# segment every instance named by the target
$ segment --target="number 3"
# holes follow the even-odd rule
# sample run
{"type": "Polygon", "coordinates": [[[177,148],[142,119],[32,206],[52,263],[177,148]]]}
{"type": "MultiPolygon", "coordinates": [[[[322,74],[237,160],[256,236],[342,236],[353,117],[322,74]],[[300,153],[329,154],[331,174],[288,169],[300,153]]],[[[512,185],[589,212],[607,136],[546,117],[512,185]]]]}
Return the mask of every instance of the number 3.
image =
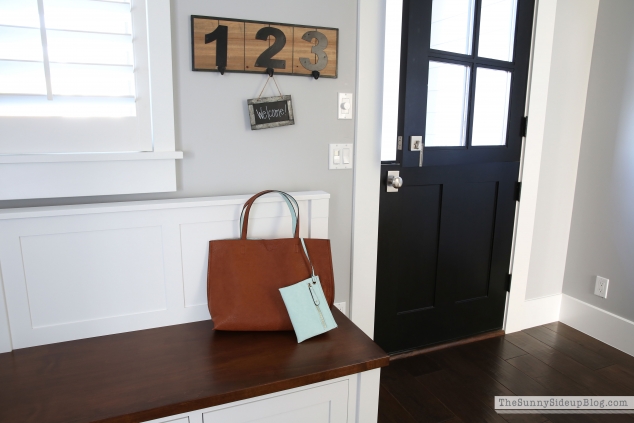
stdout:
{"type": "Polygon", "coordinates": [[[328,39],[324,34],[318,31],[307,31],[302,37],[303,40],[310,42],[314,39],[317,39],[318,43],[312,47],[311,52],[317,56],[317,61],[314,65],[310,61],[310,59],[304,58],[299,59],[303,67],[310,71],[321,71],[328,65],[328,58],[324,50],[328,45],[328,39]]]}

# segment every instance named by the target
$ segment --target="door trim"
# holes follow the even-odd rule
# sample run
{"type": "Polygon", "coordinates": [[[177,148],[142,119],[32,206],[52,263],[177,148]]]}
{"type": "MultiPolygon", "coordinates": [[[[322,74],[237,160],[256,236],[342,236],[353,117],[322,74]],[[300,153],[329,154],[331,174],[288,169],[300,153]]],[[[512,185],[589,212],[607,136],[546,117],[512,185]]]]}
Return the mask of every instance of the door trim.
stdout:
{"type": "MultiPolygon", "coordinates": [[[[381,139],[382,119],[386,116],[382,113],[383,105],[384,69],[376,65],[384,63],[385,32],[386,22],[386,0],[364,0],[358,1],[356,105],[353,194],[351,271],[350,316],[352,321],[370,337],[374,337],[376,274],[378,240],[379,188],[381,164],[381,139]]],[[[392,42],[397,39],[400,52],[400,37],[393,37],[392,42]]],[[[387,4],[393,7],[395,2],[389,0],[387,4]]],[[[394,126],[394,139],[396,139],[396,126],[394,126]]],[[[396,108],[398,103],[398,96],[396,96],[396,108]]]]}
{"type": "Polygon", "coordinates": [[[519,331],[531,326],[527,320],[525,301],[537,204],[539,179],[546,118],[557,3],[558,0],[537,0],[533,29],[532,54],[529,71],[527,103],[525,116],[529,116],[527,134],[523,144],[520,173],[520,180],[522,184],[522,197],[516,219],[514,241],[511,262],[511,272],[513,276],[511,290],[507,298],[507,308],[504,329],[508,333],[519,331]]]}

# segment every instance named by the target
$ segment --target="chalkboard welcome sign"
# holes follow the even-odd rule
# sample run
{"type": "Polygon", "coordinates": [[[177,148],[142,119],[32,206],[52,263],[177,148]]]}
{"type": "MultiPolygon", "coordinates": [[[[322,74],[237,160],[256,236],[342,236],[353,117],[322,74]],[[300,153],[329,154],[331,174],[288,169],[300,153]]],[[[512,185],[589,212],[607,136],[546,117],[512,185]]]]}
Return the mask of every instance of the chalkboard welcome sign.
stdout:
{"type": "Polygon", "coordinates": [[[253,130],[264,129],[282,126],[294,125],[294,118],[291,99],[290,95],[252,99],[247,100],[250,118],[251,128],[253,130]]]}

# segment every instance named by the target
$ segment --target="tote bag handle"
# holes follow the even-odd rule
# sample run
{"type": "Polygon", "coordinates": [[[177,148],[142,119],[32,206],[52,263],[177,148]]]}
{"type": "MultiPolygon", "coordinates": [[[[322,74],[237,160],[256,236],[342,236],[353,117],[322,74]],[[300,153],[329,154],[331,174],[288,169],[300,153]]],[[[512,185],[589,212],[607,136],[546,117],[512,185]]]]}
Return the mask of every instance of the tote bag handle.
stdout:
{"type": "Polygon", "coordinates": [[[267,190],[256,194],[253,196],[244,204],[240,218],[240,223],[241,240],[247,240],[248,221],[251,208],[256,199],[265,194],[270,193],[277,193],[282,196],[289,208],[292,220],[292,229],[294,234],[294,238],[299,238],[299,207],[296,199],[289,194],[281,191],[273,190],[267,190]]]}

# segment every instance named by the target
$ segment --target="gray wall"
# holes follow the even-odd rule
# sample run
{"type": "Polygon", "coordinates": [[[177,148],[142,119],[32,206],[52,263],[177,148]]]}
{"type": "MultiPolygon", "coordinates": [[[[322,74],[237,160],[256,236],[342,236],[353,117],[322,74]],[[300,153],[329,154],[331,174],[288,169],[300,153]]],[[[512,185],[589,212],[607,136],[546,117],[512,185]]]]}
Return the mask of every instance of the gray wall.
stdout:
{"type": "MultiPolygon", "coordinates": [[[[324,0],[318,3],[309,0],[229,1],[195,0],[172,0],[174,79],[176,115],[177,149],[185,152],[185,158],[177,164],[178,191],[174,193],[138,195],[17,201],[0,201],[1,208],[209,196],[253,193],[265,189],[278,189],[287,191],[324,190],[331,194],[329,231],[331,240],[336,284],[336,301],[348,301],[350,280],[352,189],[352,170],[328,171],[328,143],[354,143],[354,120],[337,120],[337,92],[355,92],[357,7],[357,0],[324,0]],[[338,79],[281,76],[275,77],[282,93],[292,95],[296,121],[295,126],[256,131],[251,131],[246,106],[246,99],[257,97],[266,80],[266,75],[196,72],[191,71],[190,18],[193,14],[339,28],[338,79]]],[[[268,86],[264,95],[274,95],[268,86]]]]}
{"type": "MultiPolygon", "coordinates": [[[[533,299],[560,294],[562,290],[571,219],[573,208],[575,187],[589,77],[591,69],[596,20],[599,0],[558,0],[557,5],[546,115],[532,246],[525,299],[533,299]]],[[[531,142],[530,133],[527,142],[531,142]]]]}
{"type": "Polygon", "coordinates": [[[634,0],[601,0],[600,4],[589,85],[568,252],[564,278],[563,293],[628,319],[634,320],[634,39],[634,26],[631,21],[634,16],[634,0]],[[595,275],[600,275],[611,279],[607,300],[593,295],[595,275]]]}

